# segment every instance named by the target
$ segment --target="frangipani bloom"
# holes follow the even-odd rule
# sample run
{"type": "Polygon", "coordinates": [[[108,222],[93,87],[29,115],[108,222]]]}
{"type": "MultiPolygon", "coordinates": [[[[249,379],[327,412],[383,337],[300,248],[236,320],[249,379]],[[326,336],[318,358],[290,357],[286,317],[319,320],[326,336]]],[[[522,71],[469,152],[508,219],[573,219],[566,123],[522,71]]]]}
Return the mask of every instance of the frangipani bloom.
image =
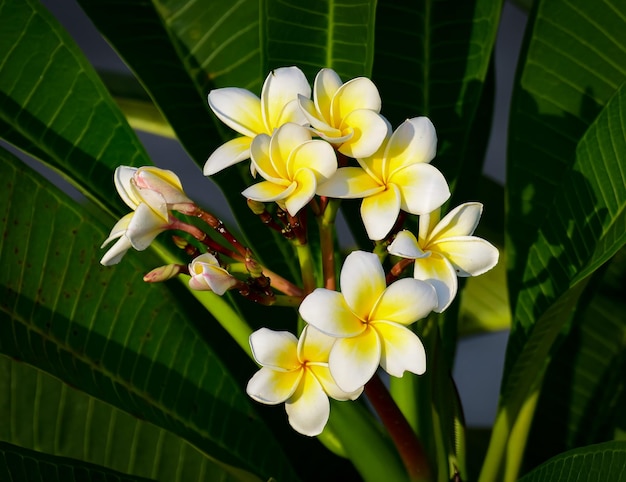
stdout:
{"type": "Polygon", "coordinates": [[[427,117],[419,117],[405,120],[373,156],[357,159],[361,167],[347,167],[338,169],[334,176],[317,190],[319,195],[340,198],[364,198],[361,205],[361,214],[369,239],[380,240],[385,238],[395,223],[401,209],[412,214],[423,214],[428,213],[441,206],[450,196],[448,185],[442,173],[428,163],[435,157],[437,140],[434,126],[427,117]]]}
{"type": "Polygon", "coordinates": [[[350,392],[365,384],[373,375],[379,365],[392,376],[401,377],[405,370],[422,375],[426,368],[425,352],[421,341],[407,326],[429,314],[437,305],[435,289],[428,283],[410,278],[403,278],[386,287],[385,274],[377,255],[355,250],[346,259],[340,274],[341,293],[321,288],[316,289],[303,300],[299,310],[303,319],[326,334],[338,338],[330,350],[329,363],[330,371],[338,386],[344,390],[350,392]]]}
{"type": "Polygon", "coordinates": [[[441,312],[448,307],[456,295],[458,287],[457,276],[464,277],[480,275],[491,269],[497,264],[499,256],[498,249],[485,240],[472,235],[478,224],[482,213],[482,203],[471,202],[460,205],[448,213],[443,219],[439,220],[439,209],[433,213],[420,216],[418,238],[406,230],[399,232],[395,239],[387,248],[390,253],[401,257],[415,259],[414,278],[430,282],[436,289],[438,300],[437,312],[441,312]]]}
{"type": "Polygon", "coordinates": [[[119,166],[116,170],[114,176],[114,182],[119,195],[122,199],[134,212],[128,214],[118,221],[101,247],[105,246],[115,239],[119,239],[107,252],[100,261],[105,266],[117,264],[129,248],[133,247],[138,250],[145,250],[160,233],[170,228],[170,220],[169,209],[173,204],[193,203],[184,193],[179,179],[173,172],[150,166],[137,168],[126,166],[119,166]]]}
{"type": "Polygon", "coordinates": [[[377,89],[371,80],[363,77],[355,78],[343,84],[339,76],[331,69],[323,69],[317,74],[314,84],[313,102],[307,96],[299,95],[298,97],[301,108],[312,127],[319,136],[337,147],[340,152],[351,157],[363,157],[371,155],[376,151],[389,131],[388,122],[379,114],[381,107],[381,99],[377,89]]]}
{"type": "Polygon", "coordinates": [[[334,174],[337,168],[337,162],[334,150],[328,143],[322,140],[312,140],[311,132],[306,128],[293,123],[288,123],[277,129],[272,137],[265,134],[258,135],[251,144],[251,157],[255,169],[265,180],[250,187],[242,192],[246,198],[262,202],[276,202],[293,216],[313,198],[319,184],[325,181],[334,174]]]}
{"type": "Polygon", "coordinates": [[[190,288],[203,291],[212,291],[221,296],[228,290],[237,284],[238,280],[232,276],[229,272],[220,266],[216,257],[209,253],[204,253],[193,260],[189,266],[189,272],[191,276],[189,283],[190,288]]]}
{"type": "Polygon", "coordinates": [[[322,432],[328,420],[330,411],[329,396],[338,400],[356,399],[362,391],[362,386],[350,393],[343,392],[336,384],[330,374],[328,366],[328,353],[335,340],[310,326],[305,326],[299,340],[289,332],[278,332],[263,328],[250,335],[250,343],[254,357],[262,367],[250,380],[246,390],[249,396],[259,402],[272,405],[284,402],[290,425],[303,435],[314,436],[322,432]]]}
{"type": "Polygon", "coordinates": [[[243,136],[228,141],[211,154],[204,166],[204,175],[209,176],[250,157],[250,148],[252,140],[259,134],[271,135],[275,129],[288,122],[304,125],[308,123],[299,107],[297,99],[299,94],[307,98],[311,96],[311,89],[307,80],[301,70],[296,67],[281,67],[269,73],[262,88],[261,98],[247,90],[239,88],[223,88],[212,90],[208,96],[209,106],[221,121],[243,136]]]}

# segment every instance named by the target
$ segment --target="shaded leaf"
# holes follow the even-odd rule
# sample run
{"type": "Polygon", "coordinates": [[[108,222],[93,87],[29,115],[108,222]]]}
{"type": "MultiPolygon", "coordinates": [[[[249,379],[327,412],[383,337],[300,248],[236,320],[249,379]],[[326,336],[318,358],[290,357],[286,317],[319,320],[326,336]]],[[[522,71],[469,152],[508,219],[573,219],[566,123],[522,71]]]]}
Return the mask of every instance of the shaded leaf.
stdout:
{"type": "MultiPolygon", "coordinates": [[[[5,228],[0,247],[0,263],[3,267],[0,277],[0,352],[27,362],[94,396],[179,435],[206,453],[226,463],[245,468],[264,477],[291,478],[295,477],[271,434],[255,413],[241,386],[219,359],[215,351],[231,347],[217,331],[211,338],[202,337],[190,320],[189,301],[181,291],[174,296],[165,285],[147,285],[141,281],[142,268],[135,253],[129,253],[123,263],[111,269],[98,266],[96,248],[107,233],[99,222],[4,151],[0,170],[3,181],[0,203],[5,228]]],[[[247,358],[242,354],[238,369],[252,369],[247,358]]],[[[205,323],[212,322],[204,312],[205,323]]]]}

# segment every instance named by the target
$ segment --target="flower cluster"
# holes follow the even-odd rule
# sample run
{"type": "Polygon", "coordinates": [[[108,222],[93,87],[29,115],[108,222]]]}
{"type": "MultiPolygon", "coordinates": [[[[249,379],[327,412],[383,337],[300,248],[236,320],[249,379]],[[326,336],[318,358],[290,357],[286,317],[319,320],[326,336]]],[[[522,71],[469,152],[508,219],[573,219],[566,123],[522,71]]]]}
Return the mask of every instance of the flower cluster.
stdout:
{"type": "Polygon", "coordinates": [[[496,266],[499,252],[493,245],[473,235],[483,210],[478,202],[464,203],[442,216],[442,207],[451,194],[443,174],[430,163],[436,156],[437,140],[434,126],[427,117],[412,117],[394,129],[380,113],[382,101],[372,80],[362,77],[344,83],[332,69],[321,69],[311,86],[298,67],[282,67],[268,74],[259,97],[241,88],[219,88],[208,93],[209,106],[218,118],[241,135],[218,147],[204,164],[204,175],[211,175],[249,158],[251,176],[263,178],[242,191],[252,211],[270,228],[277,230],[293,243],[301,260],[308,246],[305,211],[311,211],[320,222],[323,280],[317,280],[309,264],[301,261],[303,286],[299,287],[258,263],[250,250],[239,243],[218,220],[187,198],[175,174],[155,168],[119,168],[114,179],[119,194],[134,211],[118,222],[106,242],[120,238],[101,260],[103,264],[116,264],[130,247],[143,250],[163,231],[173,229],[188,233],[202,248],[176,236],[177,244],[194,257],[190,264],[158,268],[144,277],[145,281],[160,281],[179,274],[189,275],[190,289],[209,290],[220,295],[231,289],[258,303],[294,305],[305,325],[299,334],[262,328],[250,336],[251,351],[261,368],[248,383],[247,392],[254,399],[265,404],[285,404],[290,423],[297,432],[312,436],[322,433],[330,414],[329,397],[339,400],[355,400],[380,367],[392,376],[401,377],[407,371],[420,375],[426,371],[426,353],[421,341],[409,326],[433,312],[442,312],[452,303],[458,290],[458,277],[477,276],[496,266]],[[368,236],[377,246],[374,252],[354,251],[346,257],[339,276],[340,291],[336,291],[332,237],[323,236],[336,211],[329,206],[343,199],[361,199],[361,217],[368,236]],[[184,223],[174,212],[195,216],[205,222],[227,241],[229,247],[215,241],[197,226],[184,223]],[[418,217],[416,234],[402,227],[405,220],[413,219],[410,215],[418,217]],[[403,276],[403,270],[413,265],[412,276],[403,276]],[[386,274],[384,262],[397,261],[386,274]],[[225,265],[223,257],[233,260],[225,265]]]}

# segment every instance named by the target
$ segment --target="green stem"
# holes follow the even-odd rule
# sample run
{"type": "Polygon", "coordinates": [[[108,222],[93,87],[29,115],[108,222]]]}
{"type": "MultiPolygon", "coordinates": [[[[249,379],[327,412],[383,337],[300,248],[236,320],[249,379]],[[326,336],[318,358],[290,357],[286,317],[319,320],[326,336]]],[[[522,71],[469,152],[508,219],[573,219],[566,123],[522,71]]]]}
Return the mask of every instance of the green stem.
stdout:
{"type": "Polygon", "coordinates": [[[323,215],[317,218],[319,227],[324,287],[330,290],[336,290],[335,262],[334,242],[335,226],[335,222],[340,204],[340,200],[334,199],[329,201],[325,207],[323,215]]]}
{"type": "Polygon", "coordinates": [[[365,392],[369,400],[376,411],[391,437],[406,468],[411,482],[427,482],[431,480],[430,468],[426,454],[422,446],[411,427],[386,388],[379,376],[375,374],[365,386],[365,392]]]}
{"type": "Polygon", "coordinates": [[[314,271],[314,265],[311,250],[309,244],[301,244],[296,241],[295,245],[300,267],[303,284],[304,297],[314,290],[316,286],[314,271]]]}

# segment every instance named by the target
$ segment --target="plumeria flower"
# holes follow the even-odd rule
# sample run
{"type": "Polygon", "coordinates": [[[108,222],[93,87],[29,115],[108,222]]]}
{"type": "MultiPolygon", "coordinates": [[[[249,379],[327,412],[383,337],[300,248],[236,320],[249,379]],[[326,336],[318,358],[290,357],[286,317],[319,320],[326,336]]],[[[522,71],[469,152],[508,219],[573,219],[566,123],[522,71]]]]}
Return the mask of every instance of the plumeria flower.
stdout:
{"type": "Polygon", "coordinates": [[[205,253],[193,259],[189,266],[189,272],[191,276],[189,283],[191,289],[205,291],[212,291],[221,296],[228,290],[238,284],[239,281],[234,277],[225,269],[221,267],[216,257],[209,253],[205,253]]]}
{"type": "Polygon", "coordinates": [[[251,157],[255,169],[265,180],[250,187],[241,193],[247,198],[255,201],[266,202],[275,201],[293,216],[313,198],[319,184],[325,181],[334,174],[337,168],[337,162],[334,150],[328,143],[322,140],[312,140],[311,132],[306,128],[294,123],[287,123],[277,129],[272,137],[265,134],[258,135],[251,144],[251,157]]]}
{"type": "Polygon", "coordinates": [[[273,405],[284,402],[290,425],[300,433],[310,436],[320,435],[328,420],[330,412],[329,396],[338,400],[354,400],[362,393],[362,386],[349,393],[341,390],[331,377],[328,366],[328,353],[335,340],[310,326],[305,326],[299,340],[292,334],[284,331],[278,332],[263,328],[250,335],[250,343],[254,357],[262,367],[249,381],[246,391],[250,397],[261,403],[273,405]]]}
{"type": "Polygon", "coordinates": [[[261,98],[247,90],[239,88],[223,88],[212,90],[208,96],[209,106],[219,119],[242,136],[228,141],[211,154],[204,166],[204,176],[212,175],[236,163],[250,158],[250,148],[252,140],[259,134],[271,135],[275,129],[288,122],[304,125],[309,124],[298,106],[297,98],[299,94],[307,98],[311,96],[311,89],[303,72],[298,67],[282,67],[273,71],[267,76],[262,89],[261,98]]]}
{"type": "Polygon", "coordinates": [[[336,72],[327,68],[322,70],[317,74],[314,84],[313,102],[305,95],[298,95],[300,106],[317,135],[336,146],[341,153],[351,157],[363,157],[371,155],[376,151],[389,131],[388,122],[379,114],[381,107],[381,99],[377,89],[372,81],[364,77],[355,78],[343,84],[336,72]]]}
{"type": "Polygon", "coordinates": [[[171,227],[169,210],[173,205],[188,204],[194,204],[184,193],[179,179],[173,172],[150,166],[137,168],[126,166],[119,166],[116,170],[114,176],[114,182],[119,195],[122,199],[134,212],[129,213],[117,222],[101,247],[105,246],[115,239],[119,240],[105,253],[100,263],[106,266],[117,264],[128,250],[132,247],[139,251],[144,250],[150,245],[157,235],[171,227]]]}
{"type": "Polygon", "coordinates": [[[461,205],[449,212],[443,219],[439,220],[439,209],[433,213],[420,216],[418,238],[406,230],[400,231],[388,248],[389,253],[406,258],[415,259],[414,278],[429,282],[435,287],[438,299],[437,312],[441,312],[449,306],[456,295],[458,287],[457,276],[464,277],[480,275],[491,269],[497,264],[499,256],[498,249],[485,240],[472,235],[478,224],[482,213],[482,203],[470,202],[461,205]]]}
{"type": "Polygon", "coordinates": [[[429,314],[437,305],[436,290],[428,283],[411,278],[403,278],[386,287],[385,274],[377,255],[361,251],[356,251],[347,256],[340,274],[341,293],[321,288],[316,289],[303,300],[299,310],[303,319],[326,334],[338,338],[330,350],[329,365],[331,375],[341,389],[350,392],[365,384],[373,375],[379,365],[392,376],[401,377],[405,371],[423,375],[426,368],[426,360],[424,348],[419,338],[407,326],[429,314]]]}
{"type": "Polygon", "coordinates": [[[340,198],[363,198],[361,206],[361,214],[369,239],[380,240],[386,237],[395,223],[401,209],[412,214],[423,214],[428,213],[441,206],[451,195],[446,181],[441,172],[428,163],[435,157],[437,140],[435,130],[431,121],[424,116],[405,120],[373,156],[357,159],[361,167],[350,167],[340,168],[330,180],[318,188],[318,195],[340,198]]]}

